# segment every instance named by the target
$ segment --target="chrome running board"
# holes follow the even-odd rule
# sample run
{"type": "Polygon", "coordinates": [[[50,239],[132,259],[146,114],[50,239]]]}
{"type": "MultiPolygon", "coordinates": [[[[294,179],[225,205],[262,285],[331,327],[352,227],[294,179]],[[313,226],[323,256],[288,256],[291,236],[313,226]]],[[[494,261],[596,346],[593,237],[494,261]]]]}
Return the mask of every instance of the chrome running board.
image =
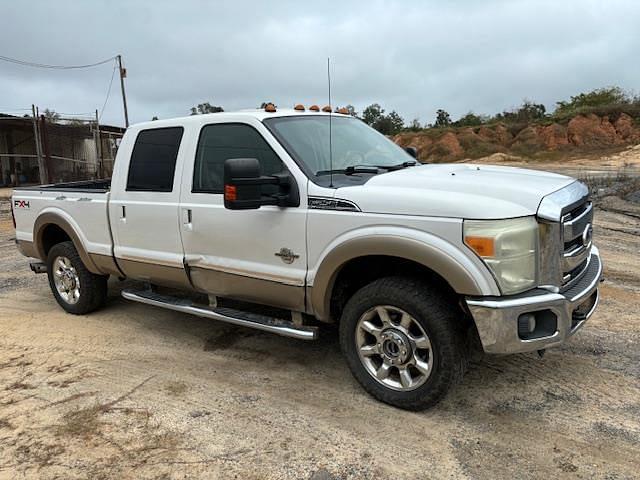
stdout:
{"type": "Polygon", "coordinates": [[[232,324],[264,331],[303,340],[316,340],[318,335],[318,328],[310,326],[298,326],[289,321],[224,307],[208,308],[204,306],[194,305],[190,300],[159,294],[149,290],[123,290],[122,295],[125,299],[175,311],[221,321],[232,324]]]}

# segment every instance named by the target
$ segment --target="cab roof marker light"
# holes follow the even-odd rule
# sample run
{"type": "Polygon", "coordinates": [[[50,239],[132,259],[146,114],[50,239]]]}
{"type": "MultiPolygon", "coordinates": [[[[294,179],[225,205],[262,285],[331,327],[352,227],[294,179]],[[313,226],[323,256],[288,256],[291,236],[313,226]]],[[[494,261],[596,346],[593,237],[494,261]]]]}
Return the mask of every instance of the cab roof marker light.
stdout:
{"type": "Polygon", "coordinates": [[[314,104],[310,107],[309,108],[310,111],[319,112],[320,110],[319,106],[314,104]]]}
{"type": "Polygon", "coordinates": [[[294,110],[299,111],[305,111],[305,109],[304,105],[300,104],[296,104],[294,108],[294,110]]]}
{"type": "Polygon", "coordinates": [[[326,106],[322,108],[322,111],[326,113],[331,113],[332,110],[330,105],[326,105],[326,106]]]}

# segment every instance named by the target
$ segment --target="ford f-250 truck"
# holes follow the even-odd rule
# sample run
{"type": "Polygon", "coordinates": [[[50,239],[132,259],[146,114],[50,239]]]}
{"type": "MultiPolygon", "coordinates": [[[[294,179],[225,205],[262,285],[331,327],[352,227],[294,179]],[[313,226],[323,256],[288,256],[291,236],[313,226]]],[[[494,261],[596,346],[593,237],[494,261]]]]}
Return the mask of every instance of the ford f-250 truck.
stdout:
{"type": "Polygon", "coordinates": [[[465,164],[417,164],[414,150],[401,148],[359,120],[319,108],[279,110],[270,105],[264,110],[209,114],[140,124],[129,128],[121,142],[111,180],[16,188],[12,199],[18,248],[24,255],[41,260],[32,264],[33,271],[47,273],[55,300],[69,313],[86,314],[105,304],[108,276],[142,281],[140,288],[122,290],[125,299],[302,339],[315,339],[322,322],[338,322],[341,349],[354,376],[371,395],[392,405],[416,410],[436,404],[463,374],[474,342],[490,355],[537,351],[560,345],[576,332],[596,310],[602,266],[598,250],[592,243],[593,208],[585,185],[567,176],[515,168],[465,164]]]}

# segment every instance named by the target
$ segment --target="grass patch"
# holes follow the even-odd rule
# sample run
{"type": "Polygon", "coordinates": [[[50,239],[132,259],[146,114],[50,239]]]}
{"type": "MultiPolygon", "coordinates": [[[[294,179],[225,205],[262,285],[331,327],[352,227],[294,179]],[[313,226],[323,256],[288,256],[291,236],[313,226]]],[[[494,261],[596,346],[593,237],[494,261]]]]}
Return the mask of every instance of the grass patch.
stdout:
{"type": "Polygon", "coordinates": [[[32,462],[41,467],[51,466],[55,464],[54,460],[60,455],[65,452],[64,446],[57,444],[48,444],[38,441],[36,441],[30,444],[17,446],[15,453],[16,458],[23,464],[32,462]]]}
{"type": "Polygon", "coordinates": [[[78,409],[70,411],[64,414],[62,418],[62,424],[59,425],[56,432],[60,436],[67,436],[67,435],[84,437],[86,438],[96,435],[99,431],[101,424],[99,417],[106,411],[103,405],[97,404],[92,406],[78,409]]]}
{"type": "Polygon", "coordinates": [[[178,381],[173,381],[165,384],[165,390],[172,395],[177,396],[181,395],[185,393],[188,387],[184,382],[178,381]]]}
{"type": "Polygon", "coordinates": [[[587,174],[583,176],[578,174],[578,178],[587,185],[592,195],[599,196],[614,195],[624,199],[640,191],[640,177],[631,176],[623,169],[620,169],[608,175],[595,175],[587,174]],[[599,192],[602,188],[603,192],[599,192]]]}
{"type": "Polygon", "coordinates": [[[0,419],[0,429],[8,429],[13,430],[14,428],[14,426],[6,419],[0,419]]]}
{"type": "Polygon", "coordinates": [[[36,388],[32,385],[21,381],[17,381],[5,387],[5,390],[23,390],[32,389],[36,388]]]}

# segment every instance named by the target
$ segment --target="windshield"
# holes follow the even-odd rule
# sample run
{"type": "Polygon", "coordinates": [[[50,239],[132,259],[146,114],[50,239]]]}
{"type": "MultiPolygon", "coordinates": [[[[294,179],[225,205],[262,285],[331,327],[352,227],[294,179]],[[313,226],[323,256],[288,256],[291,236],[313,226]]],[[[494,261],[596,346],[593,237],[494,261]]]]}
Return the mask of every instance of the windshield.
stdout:
{"type": "Polygon", "coordinates": [[[301,166],[314,176],[322,175],[332,170],[343,170],[349,167],[389,167],[415,160],[400,147],[384,136],[358,119],[347,117],[331,116],[331,141],[333,158],[330,162],[329,149],[329,115],[320,116],[299,116],[271,118],[264,121],[278,139],[301,166]]]}

